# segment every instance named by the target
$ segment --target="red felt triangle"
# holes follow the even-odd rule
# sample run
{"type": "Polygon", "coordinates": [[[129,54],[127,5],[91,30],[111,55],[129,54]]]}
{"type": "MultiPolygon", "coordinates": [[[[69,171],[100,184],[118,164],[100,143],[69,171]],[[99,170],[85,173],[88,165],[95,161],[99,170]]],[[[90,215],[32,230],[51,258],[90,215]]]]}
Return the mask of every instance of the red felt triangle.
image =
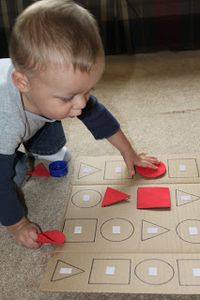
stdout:
{"type": "Polygon", "coordinates": [[[138,209],[145,208],[170,208],[171,205],[170,200],[170,193],[169,188],[163,187],[142,187],[137,189],[137,207],[138,209]]]}
{"type": "Polygon", "coordinates": [[[54,231],[49,231],[43,232],[38,234],[37,243],[42,244],[62,244],[64,243],[66,239],[64,234],[61,232],[57,230],[52,230],[54,231]]]}
{"type": "Polygon", "coordinates": [[[34,168],[35,169],[28,174],[31,176],[39,176],[43,177],[42,176],[46,177],[50,176],[50,173],[49,172],[43,164],[44,163],[40,163],[34,168]]]}
{"type": "Polygon", "coordinates": [[[145,167],[137,166],[136,169],[137,173],[141,175],[142,177],[149,178],[156,178],[161,176],[165,174],[166,172],[166,167],[164,163],[161,162],[155,165],[159,168],[155,169],[153,169],[149,167],[145,167]]]}
{"type": "Polygon", "coordinates": [[[110,205],[120,201],[128,199],[131,196],[127,194],[118,190],[108,187],[107,188],[103,198],[101,205],[102,207],[110,205]]]}

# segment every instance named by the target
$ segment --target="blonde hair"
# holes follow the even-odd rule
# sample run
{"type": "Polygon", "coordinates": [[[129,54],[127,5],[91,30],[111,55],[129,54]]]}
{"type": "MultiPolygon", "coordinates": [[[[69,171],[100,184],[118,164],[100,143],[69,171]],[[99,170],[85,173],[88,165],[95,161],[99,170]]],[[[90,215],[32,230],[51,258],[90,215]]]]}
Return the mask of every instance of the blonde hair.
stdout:
{"type": "Polygon", "coordinates": [[[103,55],[103,48],[97,25],[95,19],[87,10],[70,0],[41,0],[33,4],[27,8],[19,15],[17,19],[11,35],[10,46],[10,56],[15,67],[21,70],[32,74],[38,71],[45,70],[50,65],[73,65],[75,70],[77,68],[83,72],[89,72],[99,56],[103,55]]]}

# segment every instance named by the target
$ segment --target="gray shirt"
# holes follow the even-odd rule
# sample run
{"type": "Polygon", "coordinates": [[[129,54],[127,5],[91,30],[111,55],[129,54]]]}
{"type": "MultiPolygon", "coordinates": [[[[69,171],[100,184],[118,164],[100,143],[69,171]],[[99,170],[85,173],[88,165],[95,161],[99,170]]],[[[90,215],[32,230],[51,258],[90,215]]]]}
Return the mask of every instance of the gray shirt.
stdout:
{"type": "Polygon", "coordinates": [[[11,75],[14,69],[10,59],[0,59],[0,133],[0,154],[14,154],[18,146],[29,139],[47,122],[52,122],[55,120],[50,120],[40,116],[24,110],[23,104],[22,102],[20,93],[13,83],[11,75]]]}

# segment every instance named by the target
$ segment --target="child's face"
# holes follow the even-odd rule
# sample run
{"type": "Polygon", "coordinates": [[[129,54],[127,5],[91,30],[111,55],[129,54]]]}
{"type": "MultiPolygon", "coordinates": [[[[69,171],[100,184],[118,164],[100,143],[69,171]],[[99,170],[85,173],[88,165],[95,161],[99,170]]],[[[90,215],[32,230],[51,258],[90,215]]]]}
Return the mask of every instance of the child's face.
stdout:
{"type": "Polygon", "coordinates": [[[100,58],[97,63],[94,65],[89,73],[85,72],[83,73],[79,70],[74,71],[72,64],[68,69],[58,68],[53,70],[52,68],[43,72],[36,78],[28,78],[28,92],[22,92],[22,97],[25,109],[39,115],[52,119],[60,120],[69,117],[73,117],[81,115],[83,108],[86,106],[91,90],[100,79],[104,70],[104,59],[100,58]]]}

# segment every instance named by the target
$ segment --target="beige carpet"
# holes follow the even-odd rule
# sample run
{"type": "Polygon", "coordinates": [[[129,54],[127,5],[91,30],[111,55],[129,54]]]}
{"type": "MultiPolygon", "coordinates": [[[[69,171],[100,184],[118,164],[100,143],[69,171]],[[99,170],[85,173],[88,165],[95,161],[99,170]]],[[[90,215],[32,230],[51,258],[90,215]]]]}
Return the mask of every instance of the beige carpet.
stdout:
{"type": "MultiPolygon", "coordinates": [[[[94,94],[110,109],[120,122],[123,129],[138,151],[142,151],[157,155],[162,154],[185,153],[199,153],[200,145],[200,128],[199,124],[200,118],[200,51],[194,52],[161,53],[132,56],[117,56],[107,58],[107,67],[103,78],[96,88],[94,94]]],[[[79,299],[83,300],[90,299],[162,299],[189,299],[189,296],[127,295],[96,295],[45,293],[39,292],[39,284],[45,269],[48,259],[54,249],[50,246],[45,246],[35,251],[30,250],[17,246],[4,228],[0,226],[0,300],[50,300],[79,299]]],[[[70,180],[70,175],[73,171],[73,161],[80,155],[110,155],[118,153],[114,148],[105,141],[95,141],[91,135],[79,120],[74,119],[64,121],[68,144],[73,156],[70,166],[69,174],[66,178],[58,179],[35,178],[28,181],[24,187],[24,191],[30,219],[39,224],[43,230],[52,229],[59,229],[60,222],[67,199],[70,180]]],[[[200,299],[200,296],[191,296],[190,299],[200,299]]]]}

